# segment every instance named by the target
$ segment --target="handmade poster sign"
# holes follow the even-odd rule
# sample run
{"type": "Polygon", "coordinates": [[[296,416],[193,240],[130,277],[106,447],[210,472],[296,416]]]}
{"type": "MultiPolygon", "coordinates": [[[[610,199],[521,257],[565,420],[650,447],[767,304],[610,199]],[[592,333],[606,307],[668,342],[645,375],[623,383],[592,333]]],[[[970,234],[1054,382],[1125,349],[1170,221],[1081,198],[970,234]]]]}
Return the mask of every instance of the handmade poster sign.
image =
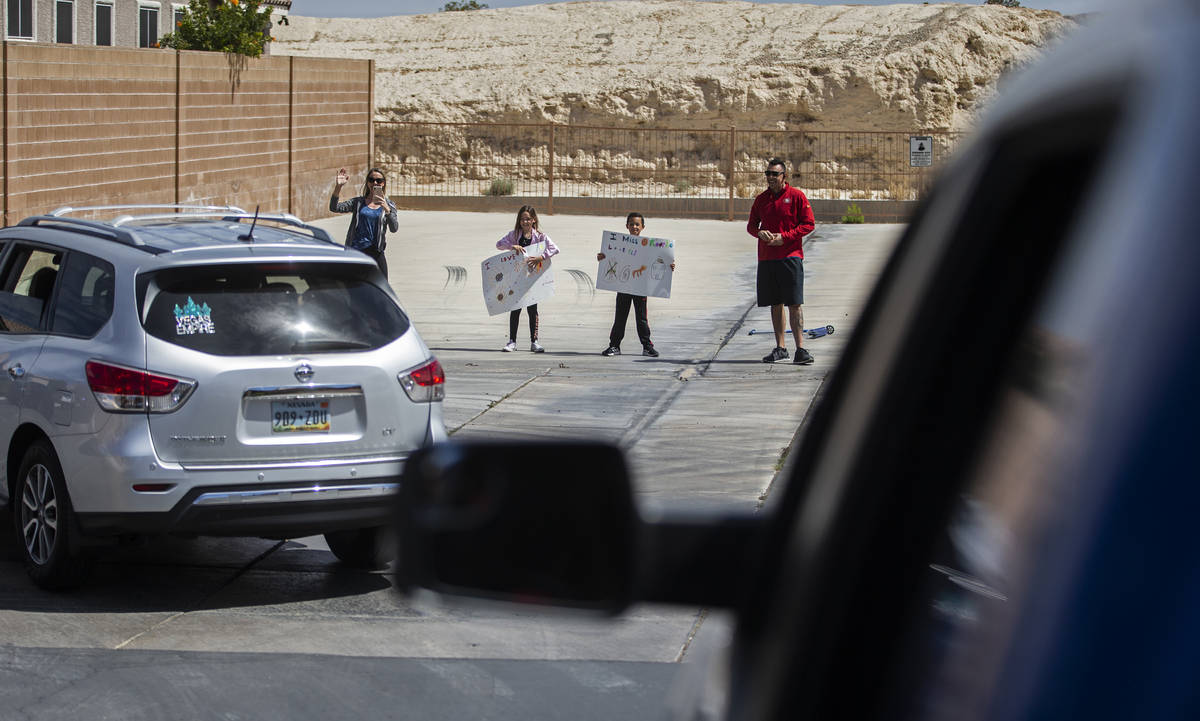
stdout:
{"type": "Polygon", "coordinates": [[[622,292],[634,295],[669,298],[673,273],[670,268],[674,261],[674,242],[666,239],[636,236],[610,231],[603,231],[600,251],[606,257],[600,261],[595,285],[598,289],[622,292]]]}
{"type": "Polygon", "coordinates": [[[550,259],[541,260],[530,270],[528,263],[529,258],[538,258],[545,253],[545,243],[534,243],[526,248],[526,256],[511,249],[482,261],[481,268],[484,299],[489,315],[497,315],[538,303],[554,295],[554,281],[550,259]]]}

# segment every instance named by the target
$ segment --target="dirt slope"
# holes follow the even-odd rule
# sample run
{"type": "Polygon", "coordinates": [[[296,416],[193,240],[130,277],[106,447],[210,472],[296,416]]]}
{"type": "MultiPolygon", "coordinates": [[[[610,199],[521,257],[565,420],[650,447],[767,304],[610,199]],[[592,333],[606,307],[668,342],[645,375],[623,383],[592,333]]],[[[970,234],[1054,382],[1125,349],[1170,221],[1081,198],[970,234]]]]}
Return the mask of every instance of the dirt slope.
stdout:
{"type": "Polygon", "coordinates": [[[292,16],[289,26],[277,27],[272,53],[376,59],[376,105],[380,119],[462,121],[543,121],[625,125],[656,122],[709,126],[793,126],[801,122],[813,129],[878,130],[957,130],[968,126],[974,110],[993,93],[998,78],[1010,68],[1028,61],[1046,44],[1073,27],[1075,22],[1055,12],[992,5],[906,4],[875,6],[823,6],[682,0],[627,0],[604,2],[578,2],[376,19],[321,19],[292,16]]]}

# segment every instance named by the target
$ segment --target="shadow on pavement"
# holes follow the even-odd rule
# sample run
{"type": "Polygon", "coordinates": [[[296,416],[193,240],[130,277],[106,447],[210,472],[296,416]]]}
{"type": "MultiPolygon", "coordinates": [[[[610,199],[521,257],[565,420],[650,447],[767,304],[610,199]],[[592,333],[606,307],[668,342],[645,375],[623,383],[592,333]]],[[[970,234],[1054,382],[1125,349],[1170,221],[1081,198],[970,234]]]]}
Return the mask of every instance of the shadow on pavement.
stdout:
{"type": "Polygon", "coordinates": [[[391,588],[388,576],[343,566],[328,550],[309,548],[293,541],[280,542],[263,539],[201,537],[192,540],[169,537],[153,538],[142,544],[94,549],[95,564],[87,581],[77,589],[63,592],[47,592],[32,584],[22,565],[13,531],[6,524],[0,536],[0,609],[49,613],[112,612],[123,613],[176,612],[328,600],[361,595],[391,588]]]}

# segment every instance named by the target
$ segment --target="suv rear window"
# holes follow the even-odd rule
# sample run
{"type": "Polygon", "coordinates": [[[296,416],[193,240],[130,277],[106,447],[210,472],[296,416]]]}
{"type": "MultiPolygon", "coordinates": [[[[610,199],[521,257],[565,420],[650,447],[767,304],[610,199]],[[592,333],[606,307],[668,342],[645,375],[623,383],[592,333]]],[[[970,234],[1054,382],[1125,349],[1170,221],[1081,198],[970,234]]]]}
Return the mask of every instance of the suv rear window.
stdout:
{"type": "Polygon", "coordinates": [[[411,323],[391,297],[372,282],[374,267],[308,263],[304,264],[246,264],[173,268],[154,273],[138,282],[143,294],[144,327],[150,335],[189,349],[221,356],[337,352],[375,349],[396,340],[407,331],[411,323]]]}

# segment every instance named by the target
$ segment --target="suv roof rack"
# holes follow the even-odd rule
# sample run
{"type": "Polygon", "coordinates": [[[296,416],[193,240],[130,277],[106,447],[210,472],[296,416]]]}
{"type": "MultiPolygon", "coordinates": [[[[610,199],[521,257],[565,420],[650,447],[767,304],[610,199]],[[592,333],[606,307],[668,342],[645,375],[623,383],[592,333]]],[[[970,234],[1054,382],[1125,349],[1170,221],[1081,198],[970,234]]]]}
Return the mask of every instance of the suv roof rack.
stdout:
{"type": "MultiPolygon", "coordinates": [[[[17,225],[29,227],[48,226],[61,224],[71,226],[73,230],[97,237],[111,240],[154,253],[165,253],[167,249],[149,244],[127,225],[139,221],[195,219],[216,219],[238,222],[256,217],[240,207],[229,205],[157,204],[123,204],[96,206],[62,206],[45,215],[33,216],[22,219],[17,225]],[[75,212],[116,211],[135,210],[159,211],[142,214],[123,214],[109,221],[91,220],[72,216],[75,212]]],[[[300,218],[289,213],[257,215],[259,221],[269,221],[305,231],[315,240],[339,246],[324,229],[304,223],[300,218]]]]}
{"type": "Polygon", "coordinates": [[[140,215],[123,215],[111,220],[111,226],[117,228],[139,221],[164,220],[186,218],[216,218],[222,220],[238,222],[254,219],[282,224],[290,227],[307,231],[313,239],[333,244],[337,244],[325,230],[305,223],[299,218],[289,213],[265,214],[257,214],[249,213],[239,208],[216,208],[184,214],[163,213],[140,215]]]}
{"type": "Polygon", "coordinates": [[[148,244],[134,233],[113,223],[74,217],[70,214],[79,212],[136,209],[175,210],[171,217],[216,211],[227,213],[231,211],[245,213],[240,207],[228,205],[220,206],[177,204],[130,204],[124,205],[83,206],[78,207],[62,206],[45,215],[27,217],[18,222],[18,226],[33,227],[56,225],[70,225],[72,229],[95,237],[107,239],[154,253],[163,253],[165,249],[148,244]]]}
{"type": "Polygon", "coordinates": [[[238,206],[228,205],[221,206],[213,205],[185,204],[120,204],[116,205],[90,206],[73,207],[69,206],[61,206],[47,214],[53,217],[61,217],[83,211],[93,211],[126,210],[131,209],[138,210],[147,209],[152,210],[199,211],[232,211],[238,213],[245,213],[246,211],[238,206]]]}
{"type": "Polygon", "coordinates": [[[57,217],[53,215],[30,216],[19,221],[16,225],[27,227],[37,227],[57,225],[64,225],[71,226],[73,230],[97,237],[107,239],[155,253],[163,252],[163,249],[151,246],[128,230],[112,226],[104,222],[67,217],[57,217]]]}

